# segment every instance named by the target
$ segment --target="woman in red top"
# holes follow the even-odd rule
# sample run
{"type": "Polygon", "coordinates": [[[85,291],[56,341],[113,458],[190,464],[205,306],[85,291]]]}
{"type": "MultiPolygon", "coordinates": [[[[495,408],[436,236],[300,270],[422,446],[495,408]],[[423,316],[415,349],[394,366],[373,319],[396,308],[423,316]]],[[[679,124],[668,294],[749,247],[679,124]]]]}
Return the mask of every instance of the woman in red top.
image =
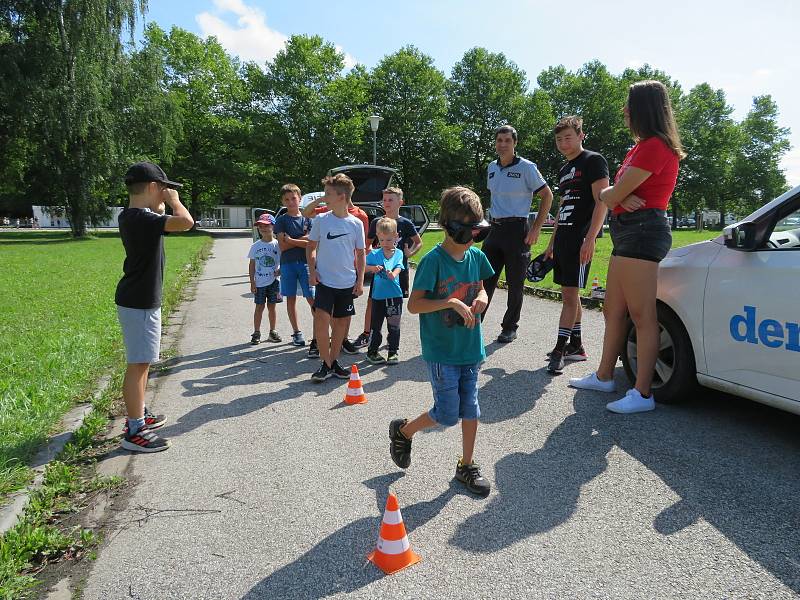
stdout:
{"type": "Polygon", "coordinates": [[[637,378],[634,386],[622,399],[609,403],[607,409],[624,414],[652,410],[656,407],[650,390],[659,346],[659,328],[657,320],[656,299],[658,265],[670,249],[672,240],[666,209],[676,183],[680,161],[684,156],[667,89],[660,81],[643,81],[631,85],[627,102],[623,110],[624,119],[636,142],[625,158],[616,176],[614,185],[603,190],[599,198],[612,210],[610,231],[614,247],[609,266],[604,308],[606,326],[602,358],[597,372],[583,378],[569,380],[573,387],[614,392],[613,375],[619,353],[625,342],[627,314],[635,322],[637,335],[637,378]]]}

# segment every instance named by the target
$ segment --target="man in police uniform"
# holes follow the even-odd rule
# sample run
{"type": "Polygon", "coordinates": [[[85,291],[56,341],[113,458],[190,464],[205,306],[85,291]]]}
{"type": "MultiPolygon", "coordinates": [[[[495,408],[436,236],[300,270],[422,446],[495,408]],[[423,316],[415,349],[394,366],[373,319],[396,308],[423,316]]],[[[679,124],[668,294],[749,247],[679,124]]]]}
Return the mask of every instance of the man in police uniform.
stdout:
{"type": "Polygon", "coordinates": [[[516,155],[517,131],[509,125],[504,125],[496,130],[495,144],[498,158],[488,166],[488,186],[491,196],[491,217],[492,229],[482,248],[496,273],[484,282],[490,303],[501,271],[505,267],[505,277],[508,287],[507,309],[502,322],[502,330],[498,338],[498,342],[507,343],[515,340],[523,299],[523,285],[526,269],[530,259],[530,246],[536,243],[552,203],[553,195],[534,163],[516,155]],[[541,200],[536,220],[529,229],[528,218],[534,193],[541,200]]]}

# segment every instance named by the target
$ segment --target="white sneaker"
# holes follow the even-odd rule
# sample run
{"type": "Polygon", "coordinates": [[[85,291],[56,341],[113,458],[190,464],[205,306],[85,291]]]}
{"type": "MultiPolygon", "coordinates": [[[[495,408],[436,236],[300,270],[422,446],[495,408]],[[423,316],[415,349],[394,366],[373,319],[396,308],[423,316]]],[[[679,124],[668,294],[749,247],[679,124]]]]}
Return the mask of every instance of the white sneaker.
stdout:
{"type": "Polygon", "coordinates": [[[589,375],[582,378],[571,378],[569,381],[569,385],[574,388],[592,390],[607,392],[615,392],[615,385],[613,380],[605,381],[599,380],[595,371],[589,375]]]}
{"type": "Polygon", "coordinates": [[[628,391],[624,397],[616,401],[608,403],[606,407],[609,411],[621,414],[628,414],[651,411],[655,409],[655,404],[653,396],[643,397],[639,391],[634,388],[628,391]]]}

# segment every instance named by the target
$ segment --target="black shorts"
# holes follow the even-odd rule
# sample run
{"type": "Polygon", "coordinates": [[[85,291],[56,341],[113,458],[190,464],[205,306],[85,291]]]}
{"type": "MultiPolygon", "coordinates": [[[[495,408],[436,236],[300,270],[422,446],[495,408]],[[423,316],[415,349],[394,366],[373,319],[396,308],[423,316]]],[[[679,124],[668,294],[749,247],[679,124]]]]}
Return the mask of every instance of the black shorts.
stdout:
{"type": "Polygon", "coordinates": [[[588,280],[591,262],[584,265],[580,264],[580,249],[584,239],[576,235],[558,236],[557,232],[553,253],[553,282],[564,287],[571,287],[584,288],[588,280]]]}
{"type": "Polygon", "coordinates": [[[654,209],[642,209],[630,213],[626,212],[618,215],[612,215],[610,223],[610,231],[613,244],[612,256],[617,256],[659,262],[664,258],[671,248],[672,240],[671,229],[664,210],[654,209]]]}
{"type": "Polygon", "coordinates": [[[355,315],[353,288],[333,288],[320,283],[316,287],[316,291],[314,301],[314,308],[327,312],[334,318],[341,318],[355,315]]]}

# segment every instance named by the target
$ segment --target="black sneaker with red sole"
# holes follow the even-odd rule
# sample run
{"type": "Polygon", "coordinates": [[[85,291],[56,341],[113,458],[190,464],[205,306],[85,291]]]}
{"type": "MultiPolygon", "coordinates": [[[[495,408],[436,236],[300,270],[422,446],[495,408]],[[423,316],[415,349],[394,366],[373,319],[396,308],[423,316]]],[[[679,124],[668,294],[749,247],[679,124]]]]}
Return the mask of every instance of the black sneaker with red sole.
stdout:
{"type": "Polygon", "coordinates": [[[151,453],[163,451],[169,448],[170,444],[168,440],[162,438],[147,428],[143,428],[133,435],[126,432],[121,443],[121,448],[134,452],[151,453]]]}

